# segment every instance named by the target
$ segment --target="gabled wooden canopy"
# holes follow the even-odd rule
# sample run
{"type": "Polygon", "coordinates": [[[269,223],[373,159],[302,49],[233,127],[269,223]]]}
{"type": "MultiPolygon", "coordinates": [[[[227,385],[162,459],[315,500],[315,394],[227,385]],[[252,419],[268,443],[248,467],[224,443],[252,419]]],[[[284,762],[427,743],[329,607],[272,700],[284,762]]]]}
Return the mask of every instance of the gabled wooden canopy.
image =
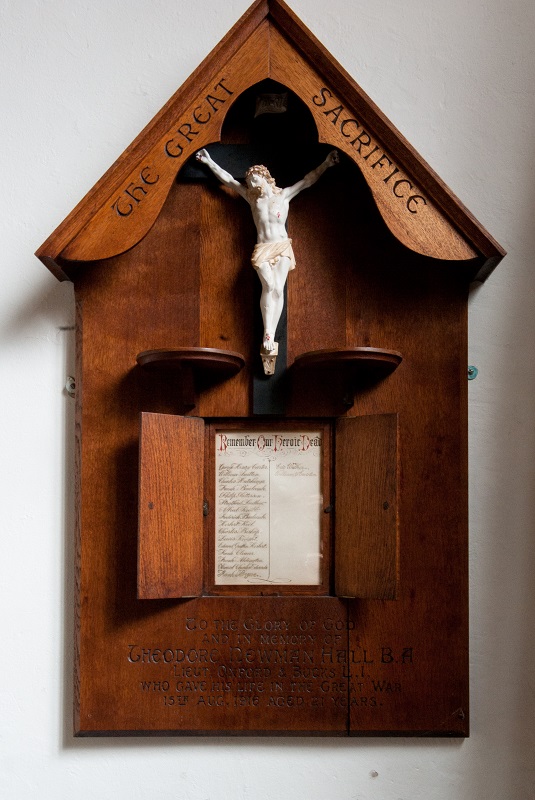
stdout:
{"type": "Polygon", "coordinates": [[[35,253],[60,280],[69,279],[63,268],[64,262],[102,260],[122,253],[137,244],[154,224],[179,169],[199,148],[220,140],[222,124],[229,108],[243,91],[268,77],[283,84],[299,96],[313,114],[320,142],[326,142],[347,154],[361,170],[381,214],[392,233],[408,248],[430,257],[464,262],[468,279],[484,280],[506,253],[481,226],[368,97],[287,6],[282,0],[257,0],[81,202],[35,253]]]}

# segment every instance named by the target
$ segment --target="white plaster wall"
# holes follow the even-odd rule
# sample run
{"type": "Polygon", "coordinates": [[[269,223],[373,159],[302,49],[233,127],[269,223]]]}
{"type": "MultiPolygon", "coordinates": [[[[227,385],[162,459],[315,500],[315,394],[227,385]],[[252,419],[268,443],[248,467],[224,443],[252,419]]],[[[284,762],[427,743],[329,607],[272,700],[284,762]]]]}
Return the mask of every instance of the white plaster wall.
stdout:
{"type": "Polygon", "coordinates": [[[211,739],[74,740],[71,734],[72,521],[73,405],[62,387],[73,366],[73,301],[71,285],[58,283],[32,254],[247,8],[247,0],[0,0],[0,138],[2,155],[0,173],[0,386],[1,549],[0,570],[0,797],[6,800],[171,798],[181,800],[527,800],[535,797],[534,751],[535,481],[535,295],[532,263],[535,251],[535,3],[531,0],[291,0],[293,8],[509,253],[487,284],[472,293],[470,308],[470,361],[481,370],[470,388],[472,737],[466,741],[419,740],[211,739]]]}

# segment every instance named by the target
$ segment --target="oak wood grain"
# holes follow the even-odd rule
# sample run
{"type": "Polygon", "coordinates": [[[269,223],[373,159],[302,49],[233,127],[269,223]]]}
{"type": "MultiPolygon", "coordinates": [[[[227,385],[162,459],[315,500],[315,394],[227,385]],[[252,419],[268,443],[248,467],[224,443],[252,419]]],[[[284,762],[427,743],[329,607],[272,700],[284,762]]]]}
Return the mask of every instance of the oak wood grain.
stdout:
{"type": "Polygon", "coordinates": [[[203,559],[202,536],[204,422],[198,418],[146,413],[141,415],[138,557],[138,598],[143,599],[199,596],[202,592],[203,582],[203,559]]]}
{"type": "MultiPolygon", "coordinates": [[[[329,386],[313,375],[305,396],[297,398],[295,416],[323,417],[398,414],[400,439],[399,542],[400,577],[395,601],[372,600],[347,601],[325,596],[322,614],[311,619],[321,630],[301,630],[314,597],[300,597],[298,615],[290,611],[294,598],[271,597],[265,606],[255,606],[249,596],[146,601],[137,598],[138,412],[181,413],[172,377],[161,380],[135,367],[135,355],[145,349],[210,346],[217,319],[234,332],[231,341],[251,346],[247,325],[248,283],[229,293],[201,292],[201,278],[208,266],[195,261],[198,245],[216,215],[226,213],[225,205],[210,204],[210,212],[198,218],[203,186],[174,185],[153,228],[135,248],[111,260],[69,267],[75,283],[79,316],[78,399],[81,430],[78,471],[80,536],[78,670],[80,703],[76,729],[82,733],[163,731],[177,733],[261,731],[341,732],[345,727],[352,735],[434,733],[457,736],[467,734],[467,674],[466,291],[465,276],[451,271],[451,264],[413,254],[389,234],[366,189],[358,196],[360,215],[353,225],[359,248],[354,260],[330,265],[340,289],[330,299],[336,324],[343,323],[340,346],[375,347],[403,352],[403,362],[387,378],[358,392],[352,410],[333,411],[329,386]],[[288,637],[315,636],[313,662],[296,666],[334,673],[325,692],[314,677],[310,695],[324,698],[323,709],[305,701],[306,714],[296,715],[295,706],[269,706],[270,698],[308,696],[308,690],[293,692],[287,676],[283,688],[240,715],[238,678],[232,678],[230,692],[216,690],[219,669],[246,667],[243,624],[263,608],[261,622],[288,623],[288,637]],[[190,691],[186,706],[166,707],[163,695],[185,696],[175,688],[183,666],[209,669],[205,690],[190,691]],[[199,660],[208,645],[219,651],[218,662],[173,664],[142,660],[141,650],[177,649],[199,660]],[[239,626],[225,643],[211,640],[227,609],[239,626]],[[174,692],[162,692],[153,685],[169,679],[176,665],[174,692]],[[174,227],[178,208],[187,203],[192,217],[174,227]],[[402,689],[382,694],[373,681],[389,681],[402,689]],[[189,631],[190,620],[207,621],[207,631],[189,631]],[[197,701],[199,695],[226,704],[208,707],[197,701]],[[240,647],[242,662],[231,660],[231,647],[240,647]],[[413,647],[412,661],[402,662],[402,652],[413,647]],[[191,254],[188,259],[176,259],[177,251],[191,254]],[[130,644],[137,649],[129,662],[130,644]]],[[[218,387],[218,403],[208,405],[217,425],[240,407],[249,425],[249,382],[236,384],[243,372],[218,387]]],[[[307,316],[293,313],[300,296],[288,295],[294,353],[307,350],[307,316]]],[[[296,272],[318,251],[314,216],[302,223],[301,260],[296,272]]],[[[308,311],[314,320],[325,272],[312,269],[308,311]]],[[[262,632],[252,637],[254,665],[263,669],[260,652],[281,648],[260,640],[262,632]]],[[[332,346],[332,332],[326,324],[315,333],[318,350],[332,346]]],[[[237,255],[246,261],[250,244],[246,239],[237,245],[237,255]]],[[[302,645],[281,645],[304,659],[302,645]]],[[[350,237],[343,225],[339,235],[350,237]]]]}
{"type": "Polygon", "coordinates": [[[335,570],[335,594],[344,597],[390,600],[395,599],[398,579],[398,539],[397,494],[398,472],[397,417],[393,414],[338,419],[336,426],[335,463],[336,499],[335,570]]]}

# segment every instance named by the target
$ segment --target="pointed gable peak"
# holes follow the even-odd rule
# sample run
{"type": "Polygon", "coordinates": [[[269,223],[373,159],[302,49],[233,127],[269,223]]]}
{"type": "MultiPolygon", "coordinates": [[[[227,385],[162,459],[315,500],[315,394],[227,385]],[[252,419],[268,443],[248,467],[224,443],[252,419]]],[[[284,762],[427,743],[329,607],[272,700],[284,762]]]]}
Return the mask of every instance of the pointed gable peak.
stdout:
{"type": "Polygon", "coordinates": [[[154,224],[180,168],[199,149],[220,139],[224,117],[237,98],[254,84],[269,78],[287,87],[305,103],[314,118],[320,140],[344,152],[359,167],[388,228],[407,248],[434,258],[466,262],[468,279],[484,279],[504,255],[503,251],[361,89],[282,0],[257,0],[44,244],[35,254],[61,279],[67,278],[62,266],[63,262],[100,260],[112,257],[136,245],[154,224]]]}

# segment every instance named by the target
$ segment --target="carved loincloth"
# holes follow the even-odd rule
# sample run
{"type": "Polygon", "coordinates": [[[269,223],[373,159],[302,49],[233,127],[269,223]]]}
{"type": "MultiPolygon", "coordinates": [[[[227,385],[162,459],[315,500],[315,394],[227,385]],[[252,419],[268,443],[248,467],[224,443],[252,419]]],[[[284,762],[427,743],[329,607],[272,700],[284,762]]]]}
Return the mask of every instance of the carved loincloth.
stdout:
{"type": "Polygon", "coordinates": [[[260,243],[256,244],[251,259],[251,261],[255,269],[258,269],[262,263],[269,262],[272,268],[275,268],[280,258],[284,256],[290,259],[290,264],[289,271],[295,269],[296,263],[291,239],[285,239],[277,242],[260,243]]]}

